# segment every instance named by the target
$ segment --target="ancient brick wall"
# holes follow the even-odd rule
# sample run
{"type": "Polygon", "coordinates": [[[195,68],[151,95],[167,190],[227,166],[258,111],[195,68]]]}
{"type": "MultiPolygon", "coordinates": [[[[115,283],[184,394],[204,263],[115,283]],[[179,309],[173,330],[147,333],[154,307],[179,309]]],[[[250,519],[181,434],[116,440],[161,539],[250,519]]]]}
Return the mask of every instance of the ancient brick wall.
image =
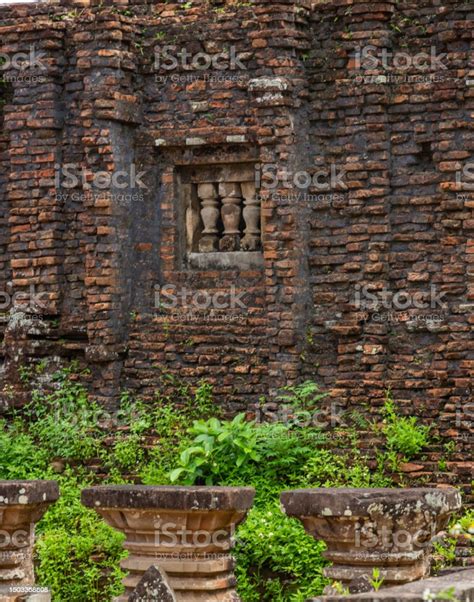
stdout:
{"type": "Polygon", "coordinates": [[[0,7],[0,50],[8,57],[33,51],[41,56],[28,69],[4,68],[12,94],[0,107],[3,122],[0,140],[0,283],[3,290],[23,293],[23,304],[8,308],[3,324],[3,404],[20,403],[28,394],[20,378],[22,365],[45,358],[52,368],[73,358],[90,368],[90,391],[112,407],[125,387],[149,399],[166,375],[193,384],[206,378],[232,411],[252,405],[262,395],[275,395],[279,387],[310,378],[324,385],[342,408],[378,414],[389,385],[398,403],[407,411],[435,424],[444,438],[457,440],[458,449],[451,472],[470,471],[462,461],[470,445],[472,378],[472,232],[473,76],[472,4],[447,0],[415,2],[304,1],[99,3],[94,1],[0,7]],[[197,182],[233,182],[257,178],[261,215],[261,250],[207,255],[189,252],[188,199],[197,182]],[[219,66],[184,65],[179,54],[184,48],[190,57],[225,55],[219,66]],[[205,299],[219,292],[224,306],[201,307],[193,296],[199,291],[205,299]],[[166,285],[183,299],[176,308],[161,304],[166,285]],[[168,57],[181,59],[170,68],[168,57]]]}

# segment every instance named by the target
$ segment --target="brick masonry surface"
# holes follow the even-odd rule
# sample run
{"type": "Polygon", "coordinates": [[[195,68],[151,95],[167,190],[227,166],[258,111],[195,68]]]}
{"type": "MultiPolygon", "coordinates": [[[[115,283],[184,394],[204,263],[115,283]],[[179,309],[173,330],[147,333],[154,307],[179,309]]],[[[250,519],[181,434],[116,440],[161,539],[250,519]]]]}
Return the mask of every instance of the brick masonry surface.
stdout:
{"type": "Polygon", "coordinates": [[[401,410],[432,424],[442,440],[457,443],[442,475],[434,475],[444,447],[435,445],[421,464],[407,467],[407,473],[468,486],[471,478],[473,337],[474,69],[473,4],[454,0],[308,2],[295,0],[238,2],[103,2],[86,1],[0,6],[0,66],[4,80],[0,110],[0,289],[2,293],[2,405],[23,404],[28,394],[20,377],[22,366],[44,359],[51,368],[75,359],[91,369],[88,386],[107,406],[113,406],[125,387],[149,400],[166,374],[193,385],[206,378],[231,412],[250,407],[263,395],[273,397],[280,387],[310,378],[320,383],[343,409],[378,415],[389,385],[401,410]],[[207,258],[192,266],[186,252],[186,222],[181,183],[199,172],[227,173],[247,168],[260,177],[262,253],[250,253],[225,268],[207,258]],[[197,292],[238,296],[244,303],[227,309],[195,307],[191,296],[197,292]],[[175,310],[157,303],[157,292],[167,285],[188,296],[175,310]],[[374,295],[387,302],[377,307],[358,304],[374,295]],[[204,69],[206,58],[222,54],[220,62],[204,69]],[[120,179],[94,177],[121,173],[120,179]]]}

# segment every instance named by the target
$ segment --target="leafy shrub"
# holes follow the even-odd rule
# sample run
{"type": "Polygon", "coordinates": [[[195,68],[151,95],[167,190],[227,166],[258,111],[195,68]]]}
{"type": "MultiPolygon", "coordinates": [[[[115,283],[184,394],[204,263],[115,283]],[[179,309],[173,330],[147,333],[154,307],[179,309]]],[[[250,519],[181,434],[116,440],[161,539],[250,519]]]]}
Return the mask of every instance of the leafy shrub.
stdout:
{"type": "Polygon", "coordinates": [[[144,456],[144,452],[141,443],[141,437],[136,434],[132,434],[131,436],[119,438],[115,443],[112,457],[119,468],[130,470],[138,467],[143,460],[144,456]]]}
{"type": "Polygon", "coordinates": [[[395,406],[392,398],[390,392],[387,392],[384,408],[385,418],[385,424],[383,428],[383,432],[386,437],[389,450],[401,453],[405,459],[410,459],[421,451],[429,442],[429,436],[430,427],[418,425],[417,417],[402,417],[398,416],[395,410],[395,406]]]}
{"type": "Polygon", "coordinates": [[[0,420],[0,479],[17,479],[40,478],[47,468],[48,462],[48,455],[44,449],[38,447],[32,436],[28,433],[22,432],[21,427],[21,423],[17,420],[8,425],[5,420],[0,420]]]}
{"type": "Polygon", "coordinates": [[[375,471],[370,470],[358,451],[354,449],[350,458],[347,454],[339,454],[327,449],[317,449],[313,454],[307,463],[304,468],[306,487],[353,487],[357,488],[380,487],[388,487],[393,484],[392,479],[384,474],[380,467],[375,471]]]}
{"type": "Polygon", "coordinates": [[[250,462],[258,462],[261,456],[256,452],[257,440],[257,435],[254,427],[245,421],[245,414],[239,414],[231,421],[222,422],[216,418],[212,418],[207,421],[195,421],[193,427],[188,432],[194,436],[193,445],[181,451],[179,462],[180,466],[170,473],[171,482],[175,482],[181,479],[184,484],[191,485],[196,483],[210,485],[218,483],[221,479],[250,462]]]}
{"type": "Polygon", "coordinates": [[[34,392],[32,401],[25,411],[25,416],[29,421],[29,432],[52,458],[59,458],[84,461],[93,458],[99,451],[101,440],[101,435],[98,424],[103,414],[102,408],[88,399],[87,391],[81,384],[70,379],[68,373],[59,372],[56,377],[57,384],[55,390],[48,394],[41,391],[34,392]]]}
{"type": "Polygon", "coordinates": [[[321,392],[318,384],[312,381],[306,381],[300,384],[284,387],[280,396],[280,400],[287,403],[297,410],[310,410],[316,408],[319,402],[328,396],[328,393],[321,392]]]}
{"type": "Polygon", "coordinates": [[[327,564],[320,553],[325,549],[325,545],[306,534],[301,523],[282,514],[278,503],[275,501],[262,507],[253,507],[245,523],[239,528],[235,553],[237,561],[237,574],[240,596],[244,602],[258,602],[262,601],[275,602],[303,602],[310,597],[320,594],[328,581],[322,576],[322,569],[327,564]]]}
{"type": "Polygon", "coordinates": [[[80,480],[69,472],[60,479],[61,497],[48,511],[37,527],[37,552],[39,563],[37,574],[39,584],[51,588],[54,602],[102,602],[120,594],[123,589],[121,583],[124,574],[119,567],[119,562],[125,555],[122,547],[124,536],[105,524],[94,511],[86,508],[80,503],[80,491],[90,483],[80,480]]]}

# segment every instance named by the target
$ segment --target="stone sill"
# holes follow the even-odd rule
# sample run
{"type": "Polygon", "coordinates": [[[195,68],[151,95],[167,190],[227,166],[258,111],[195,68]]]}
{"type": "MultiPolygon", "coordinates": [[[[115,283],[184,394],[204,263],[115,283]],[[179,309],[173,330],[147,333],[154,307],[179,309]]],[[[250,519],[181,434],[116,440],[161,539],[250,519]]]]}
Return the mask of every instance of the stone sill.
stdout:
{"type": "Polygon", "coordinates": [[[258,268],[263,268],[264,264],[263,256],[261,252],[252,252],[238,251],[236,252],[193,253],[187,254],[187,263],[190,268],[203,270],[214,269],[238,269],[243,271],[258,268]]]}

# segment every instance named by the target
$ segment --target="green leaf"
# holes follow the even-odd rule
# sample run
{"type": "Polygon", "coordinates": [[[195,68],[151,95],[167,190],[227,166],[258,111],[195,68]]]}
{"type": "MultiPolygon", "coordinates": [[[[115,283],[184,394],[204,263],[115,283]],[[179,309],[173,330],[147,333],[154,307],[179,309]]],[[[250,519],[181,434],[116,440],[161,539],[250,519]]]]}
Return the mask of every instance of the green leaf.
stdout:
{"type": "Polygon", "coordinates": [[[171,482],[176,482],[181,476],[184,472],[186,472],[184,468],[178,468],[170,472],[169,479],[170,477],[171,482]]]}

